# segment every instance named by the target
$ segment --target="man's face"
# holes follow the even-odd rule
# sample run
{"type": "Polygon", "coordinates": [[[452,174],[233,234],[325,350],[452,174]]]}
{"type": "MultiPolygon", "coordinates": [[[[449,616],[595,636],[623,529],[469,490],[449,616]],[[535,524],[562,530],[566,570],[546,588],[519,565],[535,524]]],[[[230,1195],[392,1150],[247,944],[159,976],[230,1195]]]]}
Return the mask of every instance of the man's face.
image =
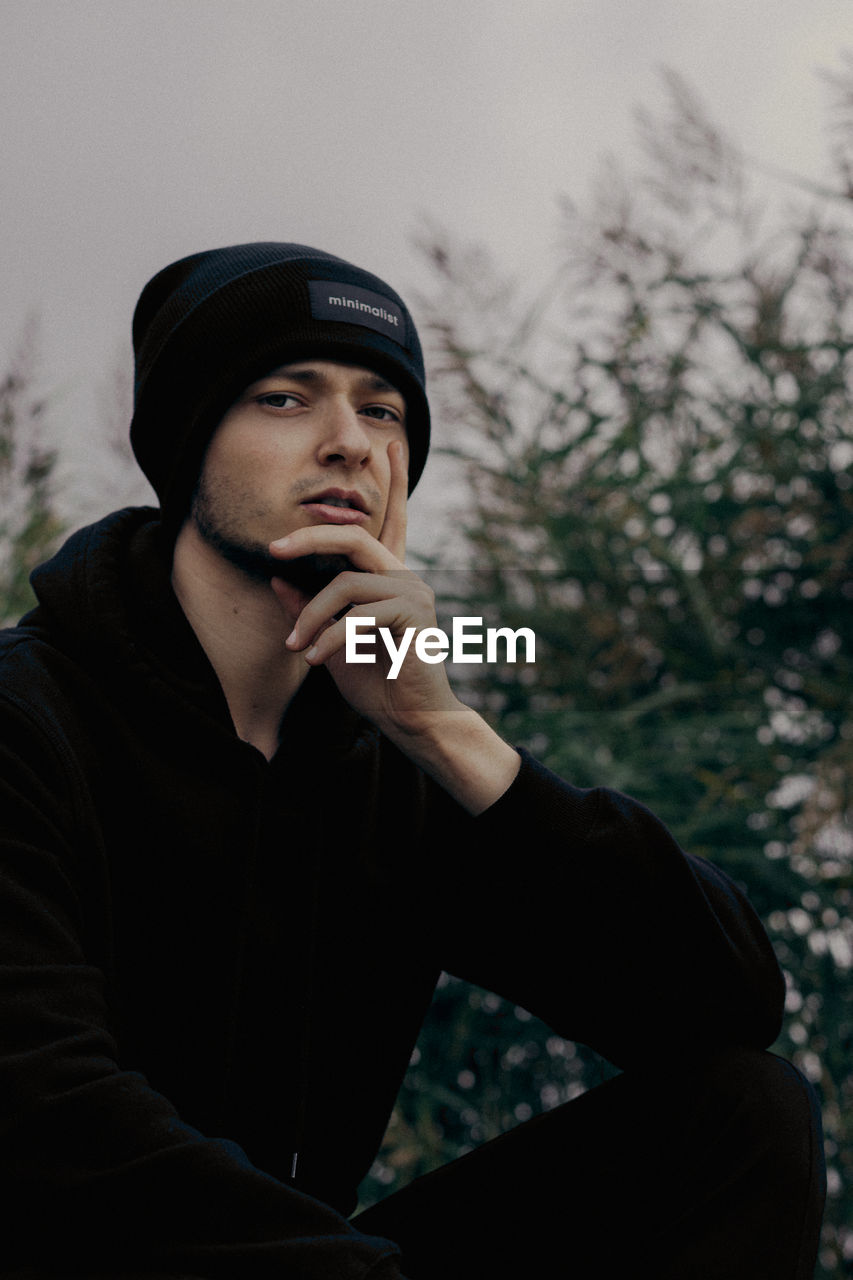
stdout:
{"type": "MultiPolygon", "coordinates": [[[[309,359],[282,366],[246,388],[222,419],[211,440],[193,500],[192,518],[203,539],[252,577],[265,579],[288,570],[268,554],[269,543],[299,528],[322,523],[358,524],[378,538],[384,521],[390,486],[389,444],[397,439],[406,444],[406,407],[402,394],[370,369],[323,359],[309,359]]],[[[311,556],[312,566],[295,565],[295,580],[306,567],[327,579],[349,563],[342,557],[327,558],[337,563],[322,566],[311,556]]],[[[303,585],[317,587],[311,572],[303,585]]]]}

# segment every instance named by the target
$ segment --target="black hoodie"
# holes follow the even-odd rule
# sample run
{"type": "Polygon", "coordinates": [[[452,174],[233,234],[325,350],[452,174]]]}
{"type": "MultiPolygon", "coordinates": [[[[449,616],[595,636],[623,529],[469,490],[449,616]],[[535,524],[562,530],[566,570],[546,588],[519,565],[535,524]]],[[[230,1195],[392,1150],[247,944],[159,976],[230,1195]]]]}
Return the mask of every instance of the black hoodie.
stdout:
{"type": "Polygon", "coordinates": [[[169,587],[169,560],[160,553],[155,511],[123,511],[77,534],[33,578],[40,605],[0,641],[0,1010],[0,1177],[8,1223],[6,1272],[29,1266],[30,1276],[124,1274],[384,1280],[401,1274],[394,1245],[360,1233],[346,1220],[381,1138],[441,968],[502,994],[626,1069],[713,1043],[769,1044],[778,1032],[783,984],[768,941],[748,902],[719,870],[680,851],[664,827],[642,806],[614,791],[574,789],[524,753],[521,772],[507,793],[476,820],[463,812],[369,724],[349,710],[322,669],[310,674],[286,715],[280,750],[272,761],[236,736],[219,683],[169,587]]]}

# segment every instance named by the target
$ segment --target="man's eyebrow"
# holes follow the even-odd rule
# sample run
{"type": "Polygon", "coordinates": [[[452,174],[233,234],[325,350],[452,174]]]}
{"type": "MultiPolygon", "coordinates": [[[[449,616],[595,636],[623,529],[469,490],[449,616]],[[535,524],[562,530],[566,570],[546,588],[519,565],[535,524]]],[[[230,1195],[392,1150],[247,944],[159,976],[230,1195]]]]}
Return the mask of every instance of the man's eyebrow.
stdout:
{"type": "Polygon", "coordinates": [[[278,378],[286,378],[300,382],[314,382],[321,381],[324,376],[314,369],[293,370],[286,367],[282,367],[261,378],[260,381],[267,381],[274,380],[278,378]]]}
{"type": "Polygon", "coordinates": [[[377,374],[366,374],[361,380],[361,384],[370,390],[402,394],[399,389],[377,374]]]}

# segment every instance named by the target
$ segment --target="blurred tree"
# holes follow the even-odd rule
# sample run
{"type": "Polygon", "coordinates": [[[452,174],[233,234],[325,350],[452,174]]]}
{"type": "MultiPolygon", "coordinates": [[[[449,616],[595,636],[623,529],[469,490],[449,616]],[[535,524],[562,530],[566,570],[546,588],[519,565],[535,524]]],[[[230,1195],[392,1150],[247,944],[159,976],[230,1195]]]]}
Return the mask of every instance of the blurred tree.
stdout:
{"type": "MultiPolygon", "coordinates": [[[[468,684],[468,696],[513,740],[579,785],[607,784],[634,794],[665,819],[686,848],[712,859],[744,885],[766,922],[788,979],[787,1018],[778,1046],[817,1086],[824,1106],[830,1193],[819,1275],[836,1276],[853,1255],[853,913],[851,622],[853,618],[853,227],[850,177],[853,152],[853,60],[833,82],[836,183],[769,224],[751,190],[749,165],[710,123],[683,81],[670,75],[667,118],[640,117],[645,163],[629,182],[611,167],[587,217],[565,202],[562,260],[550,288],[525,312],[479,251],[458,251],[435,231],[424,245],[442,287],[429,303],[440,422],[469,484],[460,522],[470,570],[437,580],[449,612],[482,613],[488,625],[533,626],[538,639],[536,667],[484,666],[468,684]]],[[[447,979],[423,1035],[368,1198],[594,1083],[606,1069],[586,1048],[567,1044],[495,998],[447,979]]]]}
{"type": "Polygon", "coordinates": [[[45,407],[44,399],[35,389],[33,371],[35,340],[34,327],[31,323],[27,328],[5,376],[0,379],[0,625],[7,625],[15,621],[36,602],[28,582],[30,573],[54,548],[63,526],[55,508],[52,484],[57,454],[43,444],[40,429],[45,407]]]}

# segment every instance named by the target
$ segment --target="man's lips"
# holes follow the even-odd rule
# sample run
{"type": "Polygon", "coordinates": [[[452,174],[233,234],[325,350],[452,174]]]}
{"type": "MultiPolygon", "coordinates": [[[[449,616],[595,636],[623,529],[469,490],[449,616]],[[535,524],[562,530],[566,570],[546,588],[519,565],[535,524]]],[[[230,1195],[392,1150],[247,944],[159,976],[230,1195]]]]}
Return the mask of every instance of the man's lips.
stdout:
{"type": "Polygon", "coordinates": [[[310,502],[301,504],[303,509],[323,522],[337,524],[361,524],[369,519],[367,513],[350,508],[343,508],[322,503],[310,502]]]}
{"type": "Polygon", "coordinates": [[[369,515],[362,497],[357,492],[338,489],[328,489],[299,504],[302,508],[323,522],[338,524],[361,524],[368,520],[369,515]]]}

